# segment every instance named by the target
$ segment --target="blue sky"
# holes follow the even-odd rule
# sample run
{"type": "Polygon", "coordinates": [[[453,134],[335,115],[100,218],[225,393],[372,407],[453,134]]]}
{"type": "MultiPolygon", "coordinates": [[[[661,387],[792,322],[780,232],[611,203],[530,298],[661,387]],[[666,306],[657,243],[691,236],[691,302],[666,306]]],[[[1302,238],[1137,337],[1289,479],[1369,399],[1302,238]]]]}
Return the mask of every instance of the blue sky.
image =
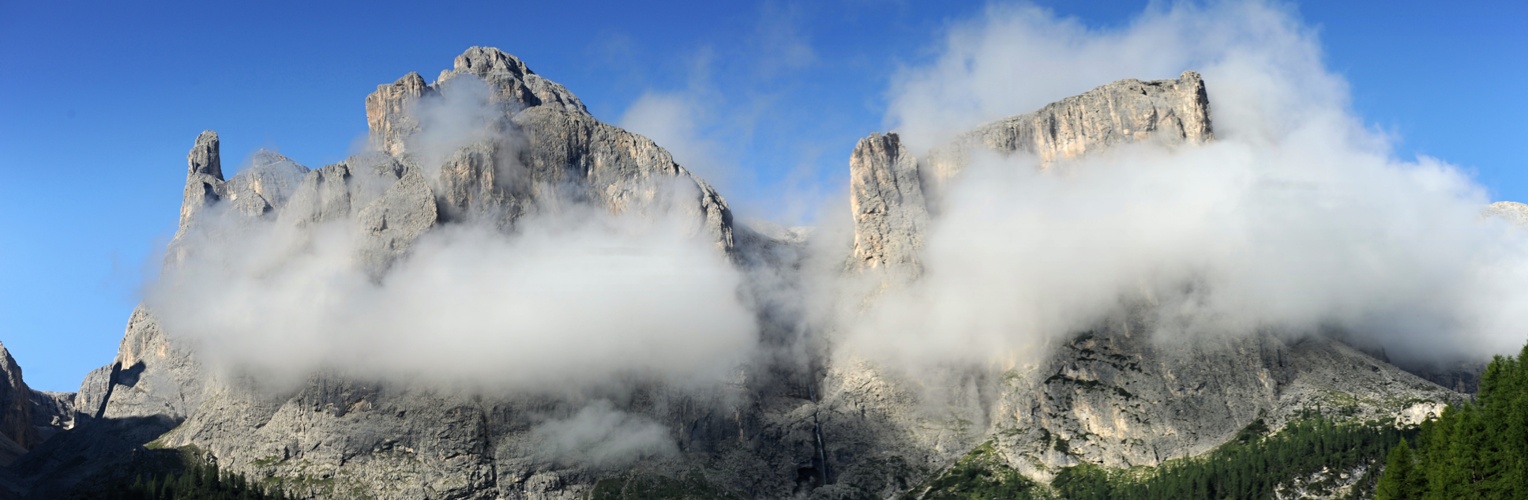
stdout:
{"type": "MultiPolygon", "coordinates": [[[[33,388],[73,391],[87,370],[111,361],[140,288],[175,228],[188,149],[199,131],[214,128],[222,137],[225,173],[232,174],[259,148],[274,149],[312,168],[333,163],[356,151],[365,135],[364,95],[412,70],[431,79],[468,45],[493,45],[523,58],[535,71],[569,87],[604,121],[633,121],[636,103],[681,103],[699,166],[743,215],[809,222],[812,207],[837,196],[844,186],[848,153],[858,137],[887,128],[887,91],[899,68],[929,62],[950,27],[984,14],[986,2],[895,2],[848,0],[821,2],[673,2],[654,7],[638,2],[453,2],[450,7],[423,8],[417,3],[338,4],[181,2],[0,2],[0,293],[0,339],[18,360],[33,388]]],[[[1329,68],[1348,79],[1357,116],[1394,137],[1398,157],[1435,156],[1471,171],[1494,199],[1527,200],[1528,94],[1520,89],[1528,77],[1528,37],[1517,33],[1528,19],[1528,8],[1518,2],[1389,2],[1318,2],[1291,6],[1321,40],[1329,68]]],[[[1099,30],[1129,22],[1147,2],[1038,2],[1099,30]]]]}

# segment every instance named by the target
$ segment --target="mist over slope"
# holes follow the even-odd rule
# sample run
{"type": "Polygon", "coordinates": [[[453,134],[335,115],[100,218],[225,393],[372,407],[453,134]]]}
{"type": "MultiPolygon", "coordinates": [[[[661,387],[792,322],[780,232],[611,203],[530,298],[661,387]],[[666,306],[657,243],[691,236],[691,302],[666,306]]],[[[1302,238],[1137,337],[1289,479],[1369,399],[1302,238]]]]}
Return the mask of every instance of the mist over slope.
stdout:
{"type": "MultiPolygon", "coordinates": [[[[1154,330],[1163,340],[1269,332],[1298,335],[1338,332],[1379,344],[1391,357],[1416,362],[1483,358],[1514,351],[1528,331],[1528,234],[1502,218],[1481,215],[1489,199],[1465,170],[1434,158],[1397,159],[1389,138],[1352,114],[1346,81],[1325,67],[1316,35],[1286,7],[1251,1],[1153,7],[1120,29],[1095,29],[1030,6],[991,5],[982,18],[955,24],[932,64],[904,68],[891,89],[887,118],[913,153],[922,156],[967,130],[1000,117],[1020,113],[1123,75],[1165,77],[1191,67],[1203,74],[1213,115],[1214,140],[1196,148],[1143,141],[1055,162],[1035,154],[976,155],[930,204],[932,218],[920,259],[928,274],[914,286],[887,298],[882,310],[845,327],[870,348],[921,360],[990,361],[1025,356],[1048,340],[1074,333],[1127,306],[1152,308],[1154,330]]],[[[924,166],[924,180],[943,175],[924,166]]]]}

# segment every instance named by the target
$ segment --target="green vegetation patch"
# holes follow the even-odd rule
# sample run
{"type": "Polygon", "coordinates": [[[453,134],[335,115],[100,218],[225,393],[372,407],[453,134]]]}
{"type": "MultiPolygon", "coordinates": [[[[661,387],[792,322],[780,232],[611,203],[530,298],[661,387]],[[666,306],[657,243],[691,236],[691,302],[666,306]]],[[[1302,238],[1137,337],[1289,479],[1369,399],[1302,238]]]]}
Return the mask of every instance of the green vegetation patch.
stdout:
{"type": "Polygon", "coordinates": [[[130,483],[119,480],[97,485],[97,489],[86,496],[107,500],[161,500],[206,499],[261,500],[290,498],[280,489],[269,487],[249,480],[241,474],[222,470],[214,463],[203,461],[204,453],[192,445],[174,449],[160,448],[163,452],[174,451],[173,455],[166,453],[157,455],[157,460],[136,462],[132,468],[136,470],[130,483]]]}
{"type": "Polygon", "coordinates": [[[1468,498],[1528,498],[1528,361],[1528,346],[1525,346],[1517,358],[1497,356],[1487,367],[1480,380],[1478,397],[1475,401],[1448,407],[1438,420],[1423,423],[1414,448],[1404,441],[1390,451],[1376,491],[1377,499],[1468,498]]]}
{"type": "Polygon", "coordinates": [[[948,469],[921,488],[916,489],[911,498],[933,500],[956,499],[1018,499],[1045,498],[1044,491],[1035,483],[1007,465],[997,453],[993,442],[989,441],[977,447],[958,460],[948,469]]]}
{"type": "MultiPolygon", "coordinates": [[[[1308,416],[1269,436],[1262,436],[1268,429],[1262,420],[1255,421],[1229,442],[1206,455],[1169,461],[1158,467],[1138,471],[1109,470],[1090,464],[1069,467],[1058,473],[1051,486],[1062,498],[1079,499],[1268,498],[1272,498],[1280,484],[1288,484],[1292,479],[1327,473],[1331,475],[1361,468],[1371,472],[1390,448],[1415,432],[1376,423],[1336,423],[1321,416],[1308,416]]],[[[1359,496],[1373,487],[1373,477],[1360,477],[1353,481],[1358,485],[1349,492],[1359,496]]]]}

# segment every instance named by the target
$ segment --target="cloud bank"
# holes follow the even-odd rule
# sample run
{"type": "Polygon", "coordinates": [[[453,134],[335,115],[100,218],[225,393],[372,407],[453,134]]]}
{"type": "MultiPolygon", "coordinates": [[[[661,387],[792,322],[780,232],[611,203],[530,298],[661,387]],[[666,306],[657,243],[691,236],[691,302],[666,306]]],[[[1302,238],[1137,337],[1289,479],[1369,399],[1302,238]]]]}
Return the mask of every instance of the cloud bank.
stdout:
{"type": "MultiPolygon", "coordinates": [[[[1500,220],[1480,217],[1488,197],[1462,169],[1433,158],[1396,159],[1389,138],[1368,128],[1349,110],[1347,83],[1324,66],[1317,38],[1290,9],[1258,2],[1155,6],[1124,26],[1100,30],[1028,5],[993,5],[979,18],[953,25],[927,64],[903,66],[890,81],[886,119],[919,153],[985,121],[1016,114],[1120,78],[1170,78],[1189,68],[1201,71],[1208,86],[1217,140],[1200,147],[1128,144],[1041,169],[1035,157],[979,157],[941,192],[922,258],[927,272],[918,282],[865,299],[853,277],[840,273],[848,239],[830,227],[806,241],[762,249],[735,262],[694,233],[693,213],[618,214],[575,204],[525,214],[509,230],[467,218],[434,227],[380,279],[356,265],[357,231],[350,219],[300,227],[259,219],[216,225],[194,236],[197,251],[151,286],[148,301],[172,333],[193,339],[216,362],[280,372],[338,370],[362,376],[440,381],[489,381],[522,390],[570,391],[642,381],[713,385],[728,382],[748,360],[770,357],[784,366],[813,366],[821,345],[902,365],[990,365],[1043,357],[1048,344],[1127,311],[1144,311],[1159,339],[1190,340],[1212,335],[1341,333],[1374,340],[1395,357],[1437,360],[1515,351],[1528,331],[1528,235],[1500,220]],[[761,323],[786,332],[761,357],[761,323]]],[[[455,150],[487,140],[509,149],[519,146],[498,110],[483,114],[484,90],[464,77],[418,116],[426,131],[409,142],[431,177],[455,150]]],[[[703,100],[649,93],[627,111],[622,125],[650,133],[682,160],[713,161],[727,152],[702,132],[703,100]]],[[[647,425],[595,407],[569,427],[548,423],[547,440],[573,453],[615,458],[664,452],[661,438],[608,450],[583,429],[611,420],[649,436],[647,425]]],[[[494,165],[496,174],[514,183],[518,165],[494,165]]]]}
{"type": "Polygon", "coordinates": [[[912,287],[887,293],[869,312],[845,324],[847,349],[906,363],[1000,363],[1043,355],[1047,342],[1088,329],[1128,307],[1150,307],[1154,332],[1163,339],[1192,339],[1199,335],[1304,334],[1336,331],[1377,341],[1393,358],[1435,360],[1515,352],[1528,334],[1528,234],[1480,214],[1489,199],[1462,169],[1433,158],[1397,159],[1387,137],[1367,128],[1349,109],[1346,83],[1324,66],[1316,37],[1289,9],[1258,2],[1230,2],[1203,7],[1190,4],[1154,7],[1120,29],[1095,29],[1029,5],[989,7],[982,18],[954,25],[931,64],[902,68],[891,89],[887,118],[920,152],[982,122],[1035,109],[1041,105],[1120,78],[1171,78],[1187,68],[1201,71],[1208,88],[1217,140],[1203,147],[1123,146],[1042,170],[1034,157],[979,157],[943,194],[923,257],[927,275],[912,287]]]}

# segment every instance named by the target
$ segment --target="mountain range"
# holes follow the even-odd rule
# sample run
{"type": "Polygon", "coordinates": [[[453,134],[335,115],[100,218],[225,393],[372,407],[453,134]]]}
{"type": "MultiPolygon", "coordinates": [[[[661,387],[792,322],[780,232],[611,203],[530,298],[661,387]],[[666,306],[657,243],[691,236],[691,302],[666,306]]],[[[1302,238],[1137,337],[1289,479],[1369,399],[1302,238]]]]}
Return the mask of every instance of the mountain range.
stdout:
{"type": "MultiPolygon", "coordinates": [[[[597,120],[574,94],[501,50],[473,46],[430,83],[416,72],[379,87],[364,100],[371,148],[340,163],[312,169],[274,152],[261,152],[238,174],[225,178],[217,133],[204,131],[191,145],[178,233],[167,248],[163,275],[130,317],[116,360],[88,374],[74,395],[30,390],[8,353],[0,357],[0,455],[3,493],[18,498],[90,497],[154,469],[200,460],[302,498],[639,498],[643,496],[785,498],[938,497],[935,486],[974,454],[1039,485],[1080,464],[1137,470],[1210,453],[1253,428],[1271,434],[1311,418],[1412,427],[1469,398],[1475,365],[1452,370],[1392,364],[1383,347],[1347,332],[1259,329],[1249,334],[1160,335],[1167,299],[1144,287],[1069,331],[1033,340],[1009,357],[902,362],[843,330],[888,324],[855,319],[909,299],[940,270],[926,255],[963,193],[959,179],[995,163],[1064,178],[1100,155],[1168,154],[1216,143],[1211,83],[1190,70],[1171,80],[1119,80],[1027,113],[993,121],[920,152],[895,133],[871,133],[856,144],[848,161],[851,236],[737,221],[723,196],[650,139],[597,120]],[[530,303],[570,309],[546,320],[513,304],[515,297],[475,296],[524,279],[530,303]],[[477,334],[476,314],[504,319],[483,330],[527,328],[505,343],[477,334]],[[475,261],[527,264],[484,269],[475,261]]],[[[1524,225],[1528,206],[1498,202],[1486,213],[1524,225]]],[[[994,238],[1043,238],[1047,235],[992,234],[994,238]]]]}

